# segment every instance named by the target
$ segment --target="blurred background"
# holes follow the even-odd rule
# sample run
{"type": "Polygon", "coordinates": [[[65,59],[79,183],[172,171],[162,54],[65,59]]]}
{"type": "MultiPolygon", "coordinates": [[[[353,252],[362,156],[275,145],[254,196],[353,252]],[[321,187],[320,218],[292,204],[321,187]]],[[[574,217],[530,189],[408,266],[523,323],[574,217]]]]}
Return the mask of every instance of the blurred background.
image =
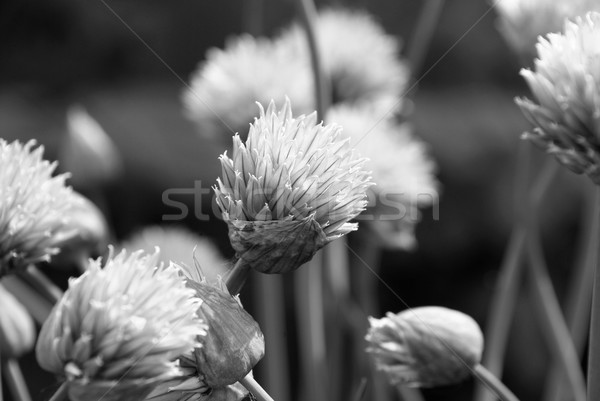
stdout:
{"type": "MultiPolygon", "coordinates": [[[[170,188],[193,188],[195,180],[211,186],[221,171],[217,159],[223,148],[201,139],[182,112],[181,94],[186,81],[210,47],[222,47],[227,37],[248,31],[272,35],[293,20],[295,8],[291,1],[250,0],[193,1],[119,0],[78,1],[0,0],[0,137],[9,140],[34,138],[46,147],[46,158],[59,159],[59,146],[66,134],[65,112],[72,103],[81,103],[115,141],[125,164],[120,179],[93,190],[75,187],[100,202],[119,240],[146,225],[164,223],[163,215],[177,212],[163,202],[162,192],[170,188]],[[247,20],[247,8],[261,6],[260,22],[247,20]]],[[[381,277],[403,299],[399,299],[381,284],[380,292],[381,313],[422,305],[443,305],[470,314],[483,326],[514,214],[514,177],[517,143],[527,124],[512,99],[528,92],[518,73],[521,65],[495,28],[496,12],[484,0],[454,0],[446,2],[417,84],[407,95],[415,103],[411,118],[418,136],[428,143],[437,165],[441,191],[438,220],[433,218],[433,209],[426,209],[417,230],[418,248],[413,252],[385,251],[382,263],[381,277]]],[[[579,229],[582,179],[561,169],[542,211],[543,239],[558,293],[562,294],[579,229]]],[[[544,369],[549,357],[525,295],[519,302],[505,373],[506,382],[523,401],[539,399],[544,369]]],[[[389,33],[409,42],[422,2],[418,0],[320,1],[317,6],[344,5],[369,10],[389,33]]],[[[234,256],[227,239],[226,225],[214,218],[204,221],[191,215],[182,223],[195,232],[212,238],[226,257],[234,256]]],[[[55,387],[55,379],[36,368],[32,355],[24,367],[35,400],[47,399],[55,387]]],[[[467,400],[474,384],[469,380],[461,385],[424,391],[428,400],[467,400]]],[[[211,214],[211,195],[202,198],[202,212],[211,214]]],[[[179,200],[193,208],[194,197],[182,194],[179,200]]]]}

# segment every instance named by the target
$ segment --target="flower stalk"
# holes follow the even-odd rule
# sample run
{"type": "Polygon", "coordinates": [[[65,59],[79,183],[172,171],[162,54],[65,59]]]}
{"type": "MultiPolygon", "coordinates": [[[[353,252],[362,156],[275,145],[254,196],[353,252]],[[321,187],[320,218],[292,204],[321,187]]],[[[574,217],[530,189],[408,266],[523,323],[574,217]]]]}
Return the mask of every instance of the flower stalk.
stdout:
{"type": "Polygon", "coordinates": [[[243,378],[240,382],[245,388],[253,394],[257,401],[275,401],[271,397],[250,374],[243,378]]]}
{"type": "MultiPolygon", "coordinates": [[[[593,282],[593,286],[592,307],[589,343],[588,366],[588,376],[587,399],[589,401],[600,399],[600,382],[598,378],[600,374],[600,339],[596,337],[600,336],[600,267],[596,260],[595,272],[593,282]]],[[[600,210],[598,200],[600,197],[600,188],[596,187],[596,203],[595,218],[599,218],[600,210]]]]}
{"type": "Polygon", "coordinates": [[[9,358],[3,361],[2,372],[7,385],[15,401],[31,401],[32,399],[28,389],[21,369],[20,368],[17,360],[13,358],[9,358]]]}
{"type": "Polygon", "coordinates": [[[489,389],[502,401],[519,401],[517,397],[493,374],[483,366],[481,364],[477,364],[472,371],[473,376],[479,380],[489,389]]]}

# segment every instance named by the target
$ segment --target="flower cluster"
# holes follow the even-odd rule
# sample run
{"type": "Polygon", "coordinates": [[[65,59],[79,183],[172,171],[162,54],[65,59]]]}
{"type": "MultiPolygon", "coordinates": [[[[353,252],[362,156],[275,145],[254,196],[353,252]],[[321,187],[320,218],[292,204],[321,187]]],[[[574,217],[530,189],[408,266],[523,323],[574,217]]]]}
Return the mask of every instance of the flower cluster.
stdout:
{"type": "Polygon", "coordinates": [[[535,62],[534,70],[524,69],[521,74],[527,82],[537,102],[521,98],[516,100],[523,113],[534,126],[533,130],[524,134],[524,138],[531,141],[554,156],[564,165],[575,173],[588,175],[594,183],[600,184],[600,99],[598,90],[600,83],[600,13],[589,13],[584,17],[578,18],[573,22],[567,21],[562,34],[550,34],[545,38],[541,38],[537,46],[538,58],[535,62]]]}
{"type": "Polygon", "coordinates": [[[35,140],[23,144],[17,141],[9,143],[0,138],[0,277],[8,273],[32,263],[49,260],[51,256],[59,252],[59,244],[77,233],[69,227],[69,211],[80,202],[65,182],[69,175],[64,174],[52,176],[57,164],[43,160],[43,147],[35,147],[35,140]]]}
{"type": "MultiPolygon", "coordinates": [[[[210,49],[206,58],[192,77],[189,89],[184,92],[183,99],[188,117],[197,124],[201,134],[210,137],[217,133],[244,132],[254,115],[256,101],[264,105],[273,99],[279,103],[286,97],[291,100],[298,114],[306,114],[314,110],[314,98],[310,58],[302,29],[294,24],[272,40],[244,35],[229,41],[224,49],[210,49]]],[[[376,101],[381,98],[392,99],[401,104],[401,95],[408,78],[408,69],[398,56],[400,45],[395,37],[387,35],[371,16],[363,12],[334,9],[322,11],[316,20],[315,28],[326,75],[332,83],[332,92],[334,103],[352,103],[358,101],[376,101]]]]}
{"type": "Polygon", "coordinates": [[[229,234],[232,245],[241,258],[257,270],[267,273],[278,273],[293,270],[312,258],[315,252],[329,242],[356,229],[358,225],[348,222],[364,209],[366,190],[371,184],[369,174],[364,168],[365,159],[359,157],[349,145],[349,140],[340,138],[341,127],[334,124],[324,126],[316,123],[316,114],[293,118],[289,99],[280,111],[276,110],[275,102],[270,103],[266,111],[260,106],[260,116],[252,125],[245,145],[237,135],[233,138],[234,144],[232,159],[226,153],[221,156],[222,174],[215,189],[218,204],[229,227],[229,234]]]}
{"type": "Polygon", "coordinates": [[[36,350],[38,361],[43,368],[66,378],[70,397],[79,400],[105,399],[112,400],[131,398],[141,399],[159,383],[183,375],[177,363],[179,356],[200,345],[198,340],[206,334],[206,326],[196,313],[202,301],[195,296],[195,292],[186,286],[180,270],[173,266],[158,265],[158,251],[151,255],[144,254],[140,251],[129,254],[124,250],[116,256],[110,255],[103,270],[100,265],[100,260],[91,261],[87,271],[81,277],[69,281],[69,288],[42,327],[36,350]]]}

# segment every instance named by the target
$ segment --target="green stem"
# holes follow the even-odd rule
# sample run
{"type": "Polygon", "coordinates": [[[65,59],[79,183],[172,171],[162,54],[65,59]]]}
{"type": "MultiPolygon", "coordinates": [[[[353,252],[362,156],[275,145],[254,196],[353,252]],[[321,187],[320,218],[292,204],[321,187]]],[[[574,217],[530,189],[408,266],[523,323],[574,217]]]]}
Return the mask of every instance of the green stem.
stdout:
{"type": "MultiPolygon", "coordinates": [[[[591,313],[591,320],[588,353],[588,378],[587,401],[595,401],[600,399],[600,324],[600,266],[596,263],[593,284],[593,291],[591,313]]],[[[600,192],[600,188],[596,187],[596,193],[600,192]]],[[[596,215],[600,212],[597,208],[596,215]]],[[[600,195],[595,196],[600,197],[600,195]]]]}
{"type": "Polygon", "coordinates": [[[235,264],[232,269],[230,269],[225,278],[225,283],[231,295],[238,295],[243,287],[251,270],[250,265],[246,263],[241,257],[235,264]]]}
{"type": "Polygon", "coordinates": [[[445,0],[426,0],[421,10],[408,50],[407,59],[412,71],[412,74],[414,78],[421,70],[434,33],[439,21],[445,0]]]}
{"type": "MultiPolygon", "coordinates": [[[[574,344],[580,358],[582,357],[587,343],[592,296],[592,287],[594,279],[594,272],[598,259],[598,248],[600,229],[600,214],[598,210],[600,206],[600,198],[595,187],[590,186],[585,193],[586,203],[580,224],[584,227],[578,252],[579,257],[575,264],[575,270],[567,291],[565,306],[565,314],[574,344]]],[[[562,370],[558,362],[554,362],[551,370],[546,380],[544,399],[548,401],[560,401],[566,399],[565,390],[566,380],[562,374],[562,370]]]]}
{"type": "Polygon", "coordinates": [[[32,401],[31,397],[21,370],[17,360],[13,358],[10,358],[3,362],[3,374],[9,389],[15,401],[32,401]]]}
{"type": "Polygon", "coordinates": [[[316,108],[318,119],[324,119],[326,111],[329,106],[330,91],[330,87],[323,70],[322,60],[317,41],[314,24],[318,17],[315,5],[312,0],[296,0],[297,7],[304,30],[308,45],[310,54],[312,71],[313,71],[316,108]]]}
{"type": "Polygon", "coordinates": [[[493,374],[488,370],[480,364],[477,364],[472,371],[472,374],[478,379],[502,401],[519,401],[517,397],[493,374]]]}
{"type": "MultiPolygon", "coordinates": [[[[556,173],[558,164],[553,160],[546,162],[541,173],[537,177],[532,190],[528,193],[527,179],[529,152],[529,144],[523,143],[520,149],[517,171],[516,193],[516,210],[524,209],[522,213],[517,214],[519,219],[513,228],[500,270],[499,276],[491,303],[490,318],[486,327],[486,349],[482,362],[493,375],[500,376],[502,372],[504,358],[508,337],[518,295],[519,286],[521,275],[521,267],[524,257],[525,246],[528,233],[529,222],[534,220],[537,209],[553,178],[556,173]]],[[[484,401],[493,401],[493,396],[481,385],[476,388],[475,400],[484,401]]]]}
{"type": "Polygon", "coordinates": [[[298,323],[298,327],[302,328],[299,337],[299,346],[302,380],[299,386],[307,391],[306,396],[302,398],[318,401],[324,401],[328,399],[328,376],[325,352],[325,340],[323,314],[324,305],[322,301],[323,294],[322,282],[323,266],[322,259],[324,254],[320,250],[310,262],[296,271],[295,278],[295,292],[296,300],[295,304],[298,323]]]}
{"type": "Polygon", "coordinates": [[[63,291],[44,275],[38,268],[33,265],[29,265],[26,269],[19,272],[18,275],[49,301],[55,304],[63,297],[63,291]]]}
{"type": "Polygon", "coordinates": [[[284,280],[282,274],[258,274],[253,279],[252,283],[255,287],[252,293],[255,300],[255,319],[259,322],[265,338],[269,339],[268,347],[269,351],[262,360],[261,365],[265,373],[262,382],[277,399],[290,400],[290,389],[288,363],[288,349],[285,325],[286,314],[285,307],[284,280]]]}
{"type": "Polygon", "coordinates": [[[536,232],[531,232],[528,240],[529,282],[532,287],[535,304],[538,310],[536,314],[540,319],[550,347],[555,359],[560,361],[572,389],[576,401],[585,401],[586,397],[585,393],[586,385],[578,356],[565,321],[550,278],[544,258],[539,237],[536,232]]]}
{"type": "Polygon", "coordinates": [[[54,394],[49,401],[63,401],[68,400],[68,385],[66,381],[61,384],[61,385],[54,394]]]}
{"type": "Polygon", "coordinates": [[[245,388],[253,394],[257,401],[273,401],[273,399],[250,374],[243,378],[240,382],[245,388]]]}

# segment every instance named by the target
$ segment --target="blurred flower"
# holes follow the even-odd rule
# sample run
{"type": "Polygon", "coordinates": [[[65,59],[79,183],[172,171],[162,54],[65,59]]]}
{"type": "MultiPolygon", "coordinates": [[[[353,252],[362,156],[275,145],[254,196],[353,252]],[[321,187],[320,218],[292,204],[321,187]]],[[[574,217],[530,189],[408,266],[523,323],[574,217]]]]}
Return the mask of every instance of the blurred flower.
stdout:
{"type": "Polygon", "coordinates": [[[112,250],[103,270],[100,265],[101,260],[91,261],[88,270],[78,278],[69,280],[69,288],[43,325],[36,348],[37,358],[41,367],[49,371],[66,377],[70,398],[80,400],[97,400],[100,395],[104,400],[143,399],[157,383],[179,377],[183,374],[175,361],[181,355],[199,345],[198,338],[206,334],[206,327],[196,313],[202,301],[194,296],[194,291],[186,286],[180,271],[174,266],[157,265],[159,257],[158,252],[148,256],[140,251],[128,254],[125,250],[114,257],[112,250]]]}
{"type": "Polygon", "coordinates": [[[527,61],[533,58],[535,46],[539,36],[560,31],[566,19],[582,16],[589,11],[600,11],[600,4],[595,0],[500,0],[495,3],[499,14],[499,29],[510,46],[527,61]]]}
{"type": "Polygon", "coordinates": [[[115,180],[120,175],[123,168],[123,162],[118,148],[95,119],[80,105],[75,105],[70,107],[67,113],[67,135],[61,146],[59,158],[62,167],[67,171],[72,172],[71,182],[77,188],[86,188],[99,186],[115,180]]]}
{"type": "Polygon", "coordinates": [[[36,330],[33,320],[23,305],[10,293],[0,284],[0,354],[4,358],[11,358],[18,357],[32,349],[34,345],[36,336],[36,330]]]}
{"type": "Polygon", "coordinates": [[[225,138],[236,132],[246,132],[248,125],[255,119],[255,101],[265,104],[272,99],[282,103],[287,95],[299,109],[308,112],[313,100],[310,70],[308,66],[308,59],[302,60],[290,49],[266,38],[255,38],[249,35],[244,35],[229,40],[224,49],[212,48],[207,53],[206,59],[192,76],[190,86],[182,95],[187,115],[198,127],[201,134],[208,137],[219,137],[226,133],[225,138]]]}
{"type": "Polygon", "coordinates": [[[77,205],[73,207],[69,213],[70,218],[67,227],[72,230],[76,231],[76,235],[69,237],[58,245],[62,251],[59,254],[54,256],[50,264],[54,267],[69,268],[76,266],[80,268],[86,267],[88,259],[93,257],[97,257],[105,250],[109,240],[109,231],[108,224],[103,214],[95,204],[88,199],[77,192],[73,192],[73,195],[80,200],[77,205]]]}
{"type": "Polygon", "coordinates": [[[351,142],[358,152],[369,159],[366,165],[372,172],[372,176],[376,186],[370,188],[375,205],[368,211],[375,216],[373,221],[365,220],[367,224],[381,234],[378,238],[379,242],[391,247],[410,248],[415,245],[414,227],[420,218],[419,207],[430,206],[437,198],[437,184],[434,174],[436,167],[434,162],[427,153],[426,145],[413,136],[410,126],[406,123],[396,123],[386,105],[378,105],[374,103],[359,103],[352,105],[338,105],[331,108],[326,120],[343,126],[342,136],[351,138],[351,142]]]}
{"type": "Polygon", "coordinates": [[[196,272],[201,271],[209,282],[217,281],[218,276],[224,276],[229,268],[229,263],[225,261],[219,251],[209,238],[199,236],[192,232],[180,226],[150,226],[141,230],[125,241],[123,247],[127,249],[142,249],[150,253],[156,247],[160,247],[160,260],[166,264],[172,261],[176,263],[195,281],[203,280],[196,272]]]}
{"type": "Polygon", "coordinates": [[[0,277],[16,269],[22,268],[31,263],[50,260],[50,256],[59,252],[58,244],[77,233],[68,228],[69,211],[78,204],[79,200],[65,183],[68,175],[52,176],[57,164],[42,159],[43,147],[34,148],[35,140],[24,144],[16,141],[9,144],[0,138],[0,277]]]}
{"type": "Polygon", "coordinates": [[[238,298],[230,295],[228,289],[220,278],[214,282],[208,282],[201,272],[191,273],[189,269],[183,270],[188,276],[187,286],[195,290],[197,295],[202,301],[198,313],[208,325],[207,335],[203,339],[203,346],[180,356],[180,366],[186,376],[163,384],[154,390],[148,399],[164,401],[185,399],[196,400],[241,400],[249,393],[236,383],[248,375],[256,364],[264,355],[265,346],[263,335],[257,322],[243,308],[238,298]],[[195,281],[192,277],[201,276],[201,281],[195,281]]]}
{"type": "Polygon", "coordinates": [[[432,306],[415,308],[395,314],[389,312],[382,319],[369,318],[370,326],[366,339],[369,344],[367,351],[373,359],[378,369],[384,371],[392,385],[404,385],[412,387],[433,387],[453,384],[462,380],[469,376],[472,368],[480,362],[483,346],[483,335],[477,323],[469,316],[457,311],[441,307],[432,306]]]}
{"type": "Polygon", "coordinates": [[[550,34],[546,38],[540,38],[537,48],[539,58],[535,60],[534,72],[528,69],[521,70],[521,74],[527,82],[538,104],[528,99],[515,100],[524,114],[534,126],[533,130],[524,134],[524,138],[529,140],[556,157],[559,161],[575,173],[588,175],[594,183],[600,184],[600,91],[600,13],[588,13],[585,18],[578,18],[573,22],[566,22],[563,34],[550,34]]]}
{"type": "Polygon", "coordinates": [[[331,241],[357,229],[357,224],[348,222],[364,210],[366,191],[371,184],[369,174],[364,168],[365,159],[359,158],[349,144],[349,140],[340,138],[341,127],[333,124],[324,126],[316,123],[316,113],[293,119],[289,99],[280,111],[276,110],[275,103],[271,102],[266,112],[260,106],[260,116],[252,125],[245,145],[235,135],[232,159],[225,153],[220,158],[223,171],[215,189],[218,204],[229,227],[230,240],[239,257],[255,269],[265,273],[281,273],[295,269],[312,258],[316,251],[331,241]]]}
{"type": "MultiPolygon", "coordinates": [[[[395,98],[399,101],[409,78],[408,68],[399,58],[400,43],[395,37],[387,34],[371,15],[361,11],[353,11],[336,8],[320,12],[315,25],[316,37],[320,50],[324,70],[331,81],[333,96],[333,103],[363,101],[372,101],[381,98],[395,98]]],[[[309,60],[308,48],[302,26],[296,24],[281,34],[282,47],[295,48],[299,59],[309,60]]]]}

